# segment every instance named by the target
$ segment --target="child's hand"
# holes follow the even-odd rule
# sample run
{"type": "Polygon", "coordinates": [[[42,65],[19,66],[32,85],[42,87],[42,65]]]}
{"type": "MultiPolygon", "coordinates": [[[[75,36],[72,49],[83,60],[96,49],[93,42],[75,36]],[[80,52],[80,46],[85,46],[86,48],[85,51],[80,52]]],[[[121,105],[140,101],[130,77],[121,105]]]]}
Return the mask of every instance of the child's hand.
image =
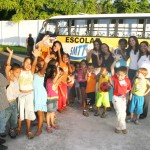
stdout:
{"type": "Polygon", "coordinates": [[[37,57],[35,58],[39,57],[41,54],[41,49],[33,49],[35,50],[31,53],[35,56],[33,57],[37,57]]]}
{"type": "Polygon", "coordinates": [[[120,56],[118,55],[114,55],[114,57],[115,61],[116,61],[120,60],[120,56]]]}
{"type": "Polygon", "coordinates": [[[11,49],[7,47],[8,48],[6,48],[10,55],[13,55],[13,50],[11,50],[11,49]]]}
{"type": "Polygon", "coordinates": [[[49,53],[45,58],[44,61],[45,63],[49,63],[49,62],[51,59],[51,57],[49,53]]]}

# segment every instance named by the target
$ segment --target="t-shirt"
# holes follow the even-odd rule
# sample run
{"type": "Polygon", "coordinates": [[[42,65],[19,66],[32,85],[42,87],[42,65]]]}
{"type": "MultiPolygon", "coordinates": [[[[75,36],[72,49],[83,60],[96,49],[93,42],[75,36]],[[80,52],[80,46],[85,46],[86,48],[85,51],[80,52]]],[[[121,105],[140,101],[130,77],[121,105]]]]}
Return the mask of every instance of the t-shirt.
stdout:
{"type": "MultiPolygon", "coordinates": [[[[122,66],[127,66],[127,61],[124,60],[119,50],[117,49],[114,50],[115,54],[119,55],[120,58],[117,62],[115,66],[117,68],[121,67],[122,66]]],[[[125,54],[126,56],[126,53],[125,54]]]]}
{"type": "Polygon", "coordinates": [[[130,55],[130,59],[129,68],[133,70],[137,70],[138,68],[137,62],[139,57],[139,53],[138,51],[135,55],[134,53],[134,50],[131,50],[130,55]]]}
{"type": "Polygon", "coordinates": [[[93,73],[90,74],[92,75],[87,75],[87,80],[86,93],[95,92],[96,90],[96,81],[95,76],[97,76],[93,73]]]}
{"type": "Polygon", "coordinates": [[[117,76],[118,75],[114,75],[113,77],[112,75],[112,79],[114,82],[114,95],[116,96],[120,96],[124,95],[125,96],[127,92],[127,90],[131,90],[131,84],[129,79],[127,78],[126,78],[123,80],[119,80],[117,76]]]}
{"type": "Polygon", "coordinates": [[[148,76],[147,74],[146,78],[150,78],[150,61],[149,56],[148,58],[145,54],[143,57],[142,55],[138,61],[138,68],[146,68],[148,71],[148,76]]]}
{"type": "Polygon", "coordinates": [[[146,79],[142,79],[142,80],[138,78],[136,78],[134,82],[133,88],[133,92],[132,93],[138,96],[144,96],[144,94],[147,88],[147,84],[148,80],[146,79]]]}
{"type": "Polygon", "coordinates": [[[11,100],[16,100],[16,99],[19,95],[20,91],[19,90],[19,84],[18,79],[14,79],[14,81],[10,81],[10,83],[8,87],[7,88],[7,97],[8,101],[11,100]]]}
{"type": "Polygon", "coordinates": [[[78,74],[78,82],[86,82],[86,78],[83,77],[83,70],[81,69],[79,69],[78,74]]]}

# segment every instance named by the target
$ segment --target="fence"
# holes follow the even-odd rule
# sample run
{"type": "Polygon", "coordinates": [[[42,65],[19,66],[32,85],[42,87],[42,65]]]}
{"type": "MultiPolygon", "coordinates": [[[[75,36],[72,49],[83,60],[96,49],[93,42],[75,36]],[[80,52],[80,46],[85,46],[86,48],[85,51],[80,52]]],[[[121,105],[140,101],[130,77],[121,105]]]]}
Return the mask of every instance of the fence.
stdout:
{"type": "Polygon", "coordinates": [[[0,44],[5,45],[14,45],[25,46],[26,44],[26,38],[28,37],[29,33],[31,33],[33,38],[34,38],[35,41],[36,39],[36,38],[42,26],[42,24],[44,20],[24,20],[26,21],[22,21],[18,23],[14,23],[11,21],[0,21],[0,44]]]}

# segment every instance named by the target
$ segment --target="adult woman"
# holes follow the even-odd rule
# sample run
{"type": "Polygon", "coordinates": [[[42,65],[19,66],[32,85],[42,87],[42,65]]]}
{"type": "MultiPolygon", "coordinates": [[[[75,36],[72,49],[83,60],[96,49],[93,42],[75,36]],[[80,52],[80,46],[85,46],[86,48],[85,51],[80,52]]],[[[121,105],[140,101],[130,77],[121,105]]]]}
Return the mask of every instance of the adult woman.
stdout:
{"type": "Polygon", "coordinates": [[[129,44],[127,51],[127,56],[130,57],[130,61],[129,66],[128,76],[131,82],[132,82],[136,74],[136,72],[138,68],[137,61],[138,63],[139,53],[139,44],[138,40],[136,36],[130,36],[128,40],[128,46],[129,44]]]}
{"type": "MultiPolygon", "coordinates": [[[[148,75],[146,77],[150,82],[150,47],[147,41],[142,41],[140,44],[140,54],[138,62],[138,68],[146,68],[148,71],[148,75]]],[[[139,118],[143,118],[143,119],[147,117],[148,110],[148,106],[150,99],[150,91],[146,96],[145,94],[144,101],[144,105],[143,114],[139,116],[141,117],[139,118]]]]}
{"type": "Polygon", "coordinates": [[[70,63],[69,55],[63,52],[62,44],[58,41],[56,41],[55,43],[54,41],[53,49],[58,55],[58,61],[61,68],[63,69],[64,73],[63,78],[62,76],[62,81],[59,86],[58,91],[59,98],[58,101],[58,111],[61,112],[64,110],[66,110],[66,106],[67,94],[67,78],[69,73],[72,73],[72,69],[70,63]]]}
{"type": "Polygon", "coordinates": [[[101,43],[100,39],[97,38],[93,43],[94,48],[87,53],[87,58],[85,59],[89,62],[91,58],[92,60],[92,64],[94,67],[95,68],[99,68],[101,64],[101,52],[100,48],[102,43],[101,43]]]}
{"type": "Polygon", "coordinates": [[[110,73],[110,68],[114,60],[112,53],[110,51],[109,47],[106,43],[102,43],[101,48],[102,53],[101,56],[101,67],[107,67],[107,68],[110,73]]]}

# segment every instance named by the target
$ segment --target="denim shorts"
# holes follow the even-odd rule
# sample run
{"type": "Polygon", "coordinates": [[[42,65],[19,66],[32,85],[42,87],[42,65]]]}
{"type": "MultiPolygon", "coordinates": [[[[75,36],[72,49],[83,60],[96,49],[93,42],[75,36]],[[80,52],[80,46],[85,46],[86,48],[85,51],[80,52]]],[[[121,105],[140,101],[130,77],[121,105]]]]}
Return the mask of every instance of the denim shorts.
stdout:
{"type": "Polygon", "coordinates": [[[51,113],[56,111],[58,107],[58,99],[55,99],[51,100],[47,100],[47,112],[51,112],[51,113]]]}

